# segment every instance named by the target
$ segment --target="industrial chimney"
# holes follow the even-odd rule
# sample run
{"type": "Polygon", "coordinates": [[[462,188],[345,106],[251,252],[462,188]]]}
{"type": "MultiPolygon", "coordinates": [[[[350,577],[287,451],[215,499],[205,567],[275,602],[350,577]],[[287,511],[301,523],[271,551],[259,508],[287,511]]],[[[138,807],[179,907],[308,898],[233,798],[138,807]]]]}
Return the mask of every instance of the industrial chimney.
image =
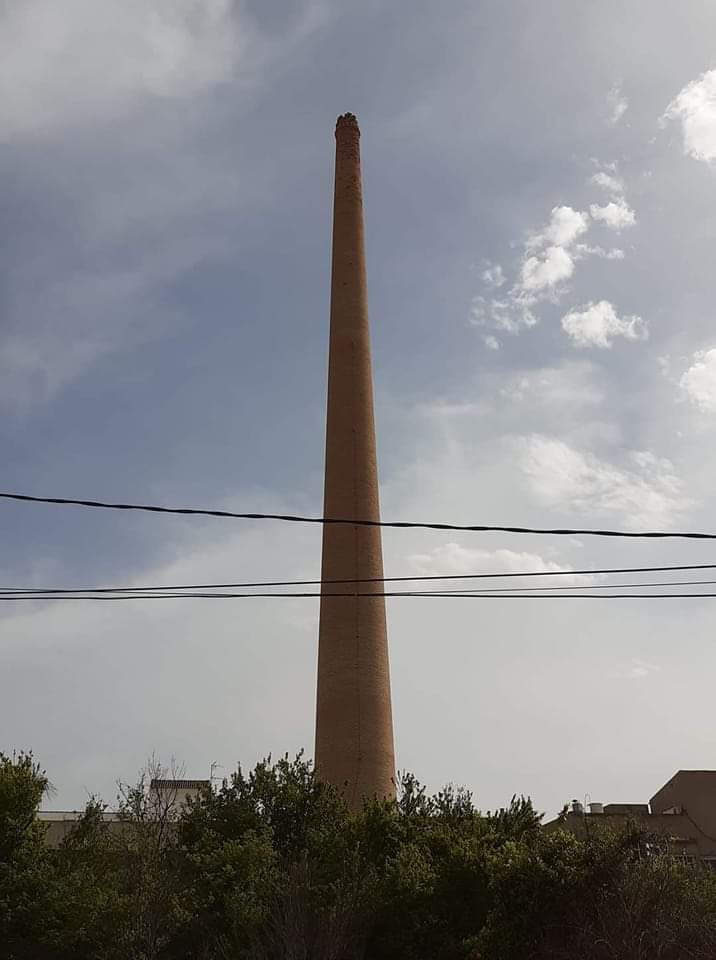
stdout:
{"type": "MultiPolygon", "coordinates": [[[[395,796],[395,767],[391,699],[380,527],[345,524],[323,525],[322,572],[318,662],[315,760],[318,776],[340,789],[352,810],[359,810],[364,798],[395,796]]],[[[324,518],[380,520],[364,243],[360,157],[360,131],[354,114],[340,115],[335,130],[336,144],[324,502],[324,518]]]]}

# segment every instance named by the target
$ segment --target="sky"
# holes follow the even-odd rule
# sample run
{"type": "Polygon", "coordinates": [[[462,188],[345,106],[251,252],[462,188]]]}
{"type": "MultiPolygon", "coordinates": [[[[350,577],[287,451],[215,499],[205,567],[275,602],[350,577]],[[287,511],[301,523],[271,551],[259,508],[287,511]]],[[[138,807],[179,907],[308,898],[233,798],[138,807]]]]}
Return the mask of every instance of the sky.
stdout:
{"type": "MultiPolygon", "coordinates": [[[[368,272],[383,517],[391,519],[544,526],[715,530],[716,346],[712,249],[716,231],[716,9],[705,0],[637,2],[374,2],[311,0],[63,0],[4,0],[0,5],[0,433],[3,490],[40,495],[321,514],[335,117],[352,110],[361,124],[368,272]]],[[[679,768],[716,768],[714,600],[609,601],[392,599],[388,608],[397,762],[435,790],[448,781],[466,785],[484,810],[526,793],[550,816],[568,800],[645,801],[679,768]]],[[[199,778],[302,749],[312,754],[318,610],[314,599],[6,604],[0,612],[0,750],[33,749],[56,788],[46,806],[74,810],[95,793],[113,802],[117,780],[130,781],[151,753],[199,778]]],[[[7,502],[0,504],[0,585],[62,587],[313,578],[319,575],[320,531],[304,526],[105,512],[7,502]]],[[[385,530],[385,575],[558,570],[716,562],[709,543],[385,530]]]]}

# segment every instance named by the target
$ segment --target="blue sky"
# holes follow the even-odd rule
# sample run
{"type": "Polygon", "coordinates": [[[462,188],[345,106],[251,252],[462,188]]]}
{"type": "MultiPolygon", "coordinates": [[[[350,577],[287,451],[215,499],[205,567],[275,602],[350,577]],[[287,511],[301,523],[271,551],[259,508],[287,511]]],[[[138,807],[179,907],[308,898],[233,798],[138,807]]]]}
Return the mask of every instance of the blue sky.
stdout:
{"type": "MultiPolygon", "coordinates": [[[[707,2],[642,3],[530,3],[242,3],[229,0],[64,0],[10,0],[0,6],[0,187],[3,223],[0,269],[0,413],[4,488],[34,493],[264,510],[321,511],[334,117],[353,110],[361,121],[370,296],[383,509],[385,517],[580,526],[716,528],[712,499],[716,380],[712,256],[716,203],[716,76],[712,45],[716,14],[707,2]]],[[[524,791],[550,813],[573,796],[620,800],[646,799],[678,768],[716,764],[709,678],[715,665],[710,601],[613,604],[393,601],[389,609],[398,762],[435,787],[449,779],[469,785],[486,808],[524,791]]],[[[5,749],[33,747],[58,787],[53,806],[74,807],[96,790],[111,801],[115,778],[131,778],[150,751],[182,761],[190,775],[312,745],[317,609],[312,601],[21,606],[0,612],[0,728],[5,749]]],[[[0,508],[4,585],[77,585],[309,577],[318,573],[319,537],[316,530],[6,504],[0,508]]],[[[395,531],[384,537],[389,575],[711,562],[708,544],[615,542],[395,531]]]]}

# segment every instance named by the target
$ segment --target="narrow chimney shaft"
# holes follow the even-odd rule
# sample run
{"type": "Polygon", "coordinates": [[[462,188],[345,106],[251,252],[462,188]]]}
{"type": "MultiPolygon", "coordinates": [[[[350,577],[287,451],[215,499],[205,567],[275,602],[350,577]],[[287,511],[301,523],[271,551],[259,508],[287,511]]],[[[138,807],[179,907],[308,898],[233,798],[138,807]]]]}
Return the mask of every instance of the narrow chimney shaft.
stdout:
{"type": "MultiPolygon", "coordinates": [[[[381,528],[330,524],[323,527],[321,606],[320,610],[315,757],[318,776],[342,789],[352,809],[359,809],[364,797],[391,797],[395,790],[395,767],[385,603],[383,596],[369,596],[384,592],[381,528]],[[329,594],[354,592],[368,595],[359,597],[333,597],[329,594]]],[[[325,468],[324,517],[380,520],[364,243],[359,128],[354,114],[343,114],[337,121],[325,468]]]]}

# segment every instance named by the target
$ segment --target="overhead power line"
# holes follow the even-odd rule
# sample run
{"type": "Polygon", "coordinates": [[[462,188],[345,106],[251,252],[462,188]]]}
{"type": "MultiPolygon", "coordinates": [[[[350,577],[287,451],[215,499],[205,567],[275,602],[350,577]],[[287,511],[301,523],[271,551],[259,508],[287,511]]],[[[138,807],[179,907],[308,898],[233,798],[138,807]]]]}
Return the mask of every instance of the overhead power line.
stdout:
{"type": "Polygon", "coordinates": [[[716,540],[716,533],[700,532],[647,531],[636,532],[605,529],[557,528],[541,528],[507,525],[481,524],[455,524],[440,522],[384,521],[350,518],[334,518],[262,513],[243,513],[231,511],[199,508],[175,508],[153,505],[122,503],[113,503],[101,501],[53,497],[43,497],[12,493],[0,493],[0,499],[25,502],[61,505],[70,505],[114,510],[137,511],[181,515],[194,515],[249,520],[266,520],[327,525],[334,524],[405,529],[409,528],[475,532],[499,532],[521,534],[574,536],[591,536],[638,539],[683,539],[716,540]]]}
{"type": "Polygon", "coordinates": [[[417,598],[463,600],[496,599],[500,600],[525,599],[677,599],[716,598],[716,593],[529,593],[491,592],[405,591],[406,592],[342,593],[298,592],[208,593],[187,592],[183,593],[164,593],[111,595],[107,594],[42,596],[32,595],[0,595],[0,602],[83,601],[119,601],[185,599],[207,599],[212,600],[257,598],[261,599],[326,598],[364,599],[369,598],[417,598]]]}
{"type": "Polygon", "coordinates": [[[414,593],[422,595],[470,595],[527,593],[563,591],[592,590],[616,590],[658,588],[670,588],[680,586],[693,586],[716,585],[716,580],[692,580],[625,583],[589,584],[548,586],[544,585],[528,587],[521,586],[505,587],[490,587],[478,589],[454,589],[430,591],[415,591],[414,593]]]}
{"type": "MultiPolygon", "coordinates": [[[[617,575],[621,574],[673,572],[716,569],[716,564],[684,564],[676,565],[585,569],[574,570],[564,569],[556,570],[458,574],[416,575],[376,578],[254,581],[250,582],[188,584],[180,585],[57,588],[41,587],[0,587],[0,595],[5,594],[71,594],[134,593],[225,590],[353,584],[432,581],[451,580],[459,581],[516,578],[617,575]]],[[[692,581],[699,583],[710,583],[713,581],[692,581]]]]}

